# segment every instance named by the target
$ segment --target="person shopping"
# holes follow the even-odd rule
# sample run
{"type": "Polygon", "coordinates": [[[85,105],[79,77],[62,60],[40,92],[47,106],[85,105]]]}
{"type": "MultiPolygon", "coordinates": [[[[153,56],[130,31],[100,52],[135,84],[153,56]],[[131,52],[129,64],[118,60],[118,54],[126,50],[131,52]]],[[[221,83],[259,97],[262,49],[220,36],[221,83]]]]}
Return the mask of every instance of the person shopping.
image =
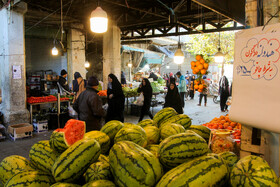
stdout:
{"type": "Polygon", "coordinates": [[[86,122],[86,131],[88,132],[94,130],[100,130],[102,126],[101,121],[102,117],[105,117],[105,112],[103,108],[102,107],[102,102],[100,98],[97,94],[98,93],[97,89],[99,84],[99,82],[96,77],[91,76],[93,77],[89,77],[88,84],[85,91],[80,94],[78,98],[75,102],[73,106],[74,110],[78,113],[78,119],[86,122]]]}
{"type": "Polygon", "coordinates": [[[180,73],[182,72],[177,72],[176,75],[177,76],[179,80],[179,84],[178,87],[180,95],[182,107],[184,108],[185,103],[184,96],[185,98],[186,89],[186,85],[185,76],[180,73]]]}
{"type": "Polygon", "coordinates": [[[74,80],[72,82],[73,87],[72,89],[75,94],[75,96],[73,102],[75,102],[75,101],[79,96],[82,92],[86,90],[86,80],[83,79],[79,72],[75,72],[74,75],[74,80]]]}
{"type": "Polygon", "coordinates": [[[229,84],[228,80],[226,76],[224,76],[220,79],[219,83],[219,87],[220,101],[220,108],[222,112],[223,112],[227,111],[228,105],[227,107],[226,102],[229,96],[229,84]]]}
{"type": "Polygon", "coordinates": [[[125,97],[123,93],[121,84],[117,78],[114,74],[109,74],[108,79],[107,97],[108,99],[108,107],[106,119],[106,123],[109,121],[113,120],[117,120],[123,122],[124,122],[124,109],[125,97]]]}
{"type": "Polygon", "coordinates": [[[208,90],[210,83],[206,80],[206,76],[204,74],[203,79],[204,82],[202,83],[206,86],[202,89],[204,90],[200,93],[199,99],[199,103],[198,106],[201,106],[202,99],[204,96],[204,104],[206,108],[207,104],[207,100],[208,90]]]}
{"type": "Polygon", "coordinates": [[[194,87],[195,83],[194,85],[195,78],[194,74],[190,79],[191,79],[189,82],[190,97],[192,99],[194,99],[194,87]]]}
{"type": "Polygon", "coordinates": [[[181,104],[181,100],[178,90],[177,86],[173,83],[172,82],[168,88],[168,91],[166,97],[165,96],[165,101],[164,108],[169,107],[171,107],[175,109],[177,113],[182,114],[183,112],[182,106],[181,104]]]}
{"type": "Polygon", "coordinates": [[[140,115],[139,122],[143,120],[144,116],[144,115],[148,114],[151,119],[153,119],[153,115],[151,114],[150,110],[152,95],[152,88],[150,83],[148,79],[146,78],[144,78],[137,91],[139,92],[137,93],[141,93],[142,92],[144,96],[144,103],[141,109],[141,113],[140,115]]]}

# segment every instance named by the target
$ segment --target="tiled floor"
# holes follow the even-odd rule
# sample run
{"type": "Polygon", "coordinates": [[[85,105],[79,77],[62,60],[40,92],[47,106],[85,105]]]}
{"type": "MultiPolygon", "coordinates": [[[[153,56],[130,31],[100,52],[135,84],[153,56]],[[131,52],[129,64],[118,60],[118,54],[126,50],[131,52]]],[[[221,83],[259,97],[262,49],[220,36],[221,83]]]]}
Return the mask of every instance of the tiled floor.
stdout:
{"type": "MultiPolygon", "coordinates": [[[[202,124],[208,122],[215,117],[222,115],[226,114],[221,112],[220,113],[219,104],[214,104],[212,98],[208,98],[207,108],[203,105],[204,106],[197,106],[198,102],[198,96],[195,96],[194,100],[187,100],[185,103],[184,113],[188,115],[193,119],[192,123],[195,124],[202,124]]],[[[37,142],[41,140],[48,140],[51,134],[51,131],[43,133],[37,134],[36,134],[31,138],[24,139],[15,141],[15,142],[10,140],[0,141],[0,161],[4,158],[10,155],[14,155],[14,154],[23,156],[27,158],[28,158],[29,151],[32,145],[37,142]]],[[[137,123],[139,117],[135,116],[127,115],[125,117],[125,122],[128,122],[137,123]]],[[[159,107],[161,106],[153,108],[153,115],[163,107],[159,107]]],[[[157,99],[162,99],[161,96],[157,96],[160,97],[157,99]]],[[[147,115],[146,118],[148,117],[147,115]]]]}

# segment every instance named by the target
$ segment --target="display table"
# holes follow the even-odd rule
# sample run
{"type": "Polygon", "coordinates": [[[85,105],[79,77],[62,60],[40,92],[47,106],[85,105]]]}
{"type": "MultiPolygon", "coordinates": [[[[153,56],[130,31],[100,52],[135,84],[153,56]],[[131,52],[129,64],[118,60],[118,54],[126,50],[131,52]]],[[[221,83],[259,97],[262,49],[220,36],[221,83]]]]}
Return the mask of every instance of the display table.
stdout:
{"type": "MultiPolygon", "coordinates": [[[[30,123],[33,124],[33,106],[40,105],[53,104],[57,103],[58,105],[58,110],[57,115],[59,116],[61,114],[60,109],[60,103],[68,103],[68,108],[70,105],[70,100],[65,100],[61,101],[57,100],[59,101],[46,102],[40,103],[26,103],[29,105],[30,115],[30,123]]],[[[58,124],[58,128],[60,128],[59,122],[58,124]]]]}

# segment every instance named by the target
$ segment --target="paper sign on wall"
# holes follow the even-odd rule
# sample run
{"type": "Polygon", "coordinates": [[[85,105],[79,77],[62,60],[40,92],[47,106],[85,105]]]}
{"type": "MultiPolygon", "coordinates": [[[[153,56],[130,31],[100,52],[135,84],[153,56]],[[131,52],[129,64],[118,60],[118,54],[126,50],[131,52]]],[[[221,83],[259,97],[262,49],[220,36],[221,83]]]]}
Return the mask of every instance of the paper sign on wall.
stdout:
{"type": "Polygon", "coordinates": [[[13,65],[12,69],[13,73],[13,79],[21,79],[22,78],[21,73],[21,65],[13,65]]]}
{"type": "Polygon", "coordinates": [[[238,32],[235,36],[235,51],[233,81],[232,103],[229,115],[230,119],[250,126],[275,132],[280,133],[280,71],[280,24],[276,24],[274,25],[268,25],[263,30],[263,27],[259,27],[238,32]]]}

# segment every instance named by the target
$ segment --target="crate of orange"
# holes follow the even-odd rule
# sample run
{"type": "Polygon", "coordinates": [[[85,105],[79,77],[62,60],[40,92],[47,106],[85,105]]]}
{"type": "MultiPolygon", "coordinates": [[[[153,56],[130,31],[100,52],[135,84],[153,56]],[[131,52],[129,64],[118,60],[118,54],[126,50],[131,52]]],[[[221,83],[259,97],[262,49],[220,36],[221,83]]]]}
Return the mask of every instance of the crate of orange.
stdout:
{"type": "Polygon", "coordinates": [[[231,121],[228,116],[227,114],[226,116],[224,116],[216,117],[209,122],[204,124],[203,125],[211,129],[211,130],[215,130],[219,129],[221,130],[223,129],[231,131],[231,137],[238,143],[240,143],[241,133],[241,124],[236,122],[231,121]]]}

